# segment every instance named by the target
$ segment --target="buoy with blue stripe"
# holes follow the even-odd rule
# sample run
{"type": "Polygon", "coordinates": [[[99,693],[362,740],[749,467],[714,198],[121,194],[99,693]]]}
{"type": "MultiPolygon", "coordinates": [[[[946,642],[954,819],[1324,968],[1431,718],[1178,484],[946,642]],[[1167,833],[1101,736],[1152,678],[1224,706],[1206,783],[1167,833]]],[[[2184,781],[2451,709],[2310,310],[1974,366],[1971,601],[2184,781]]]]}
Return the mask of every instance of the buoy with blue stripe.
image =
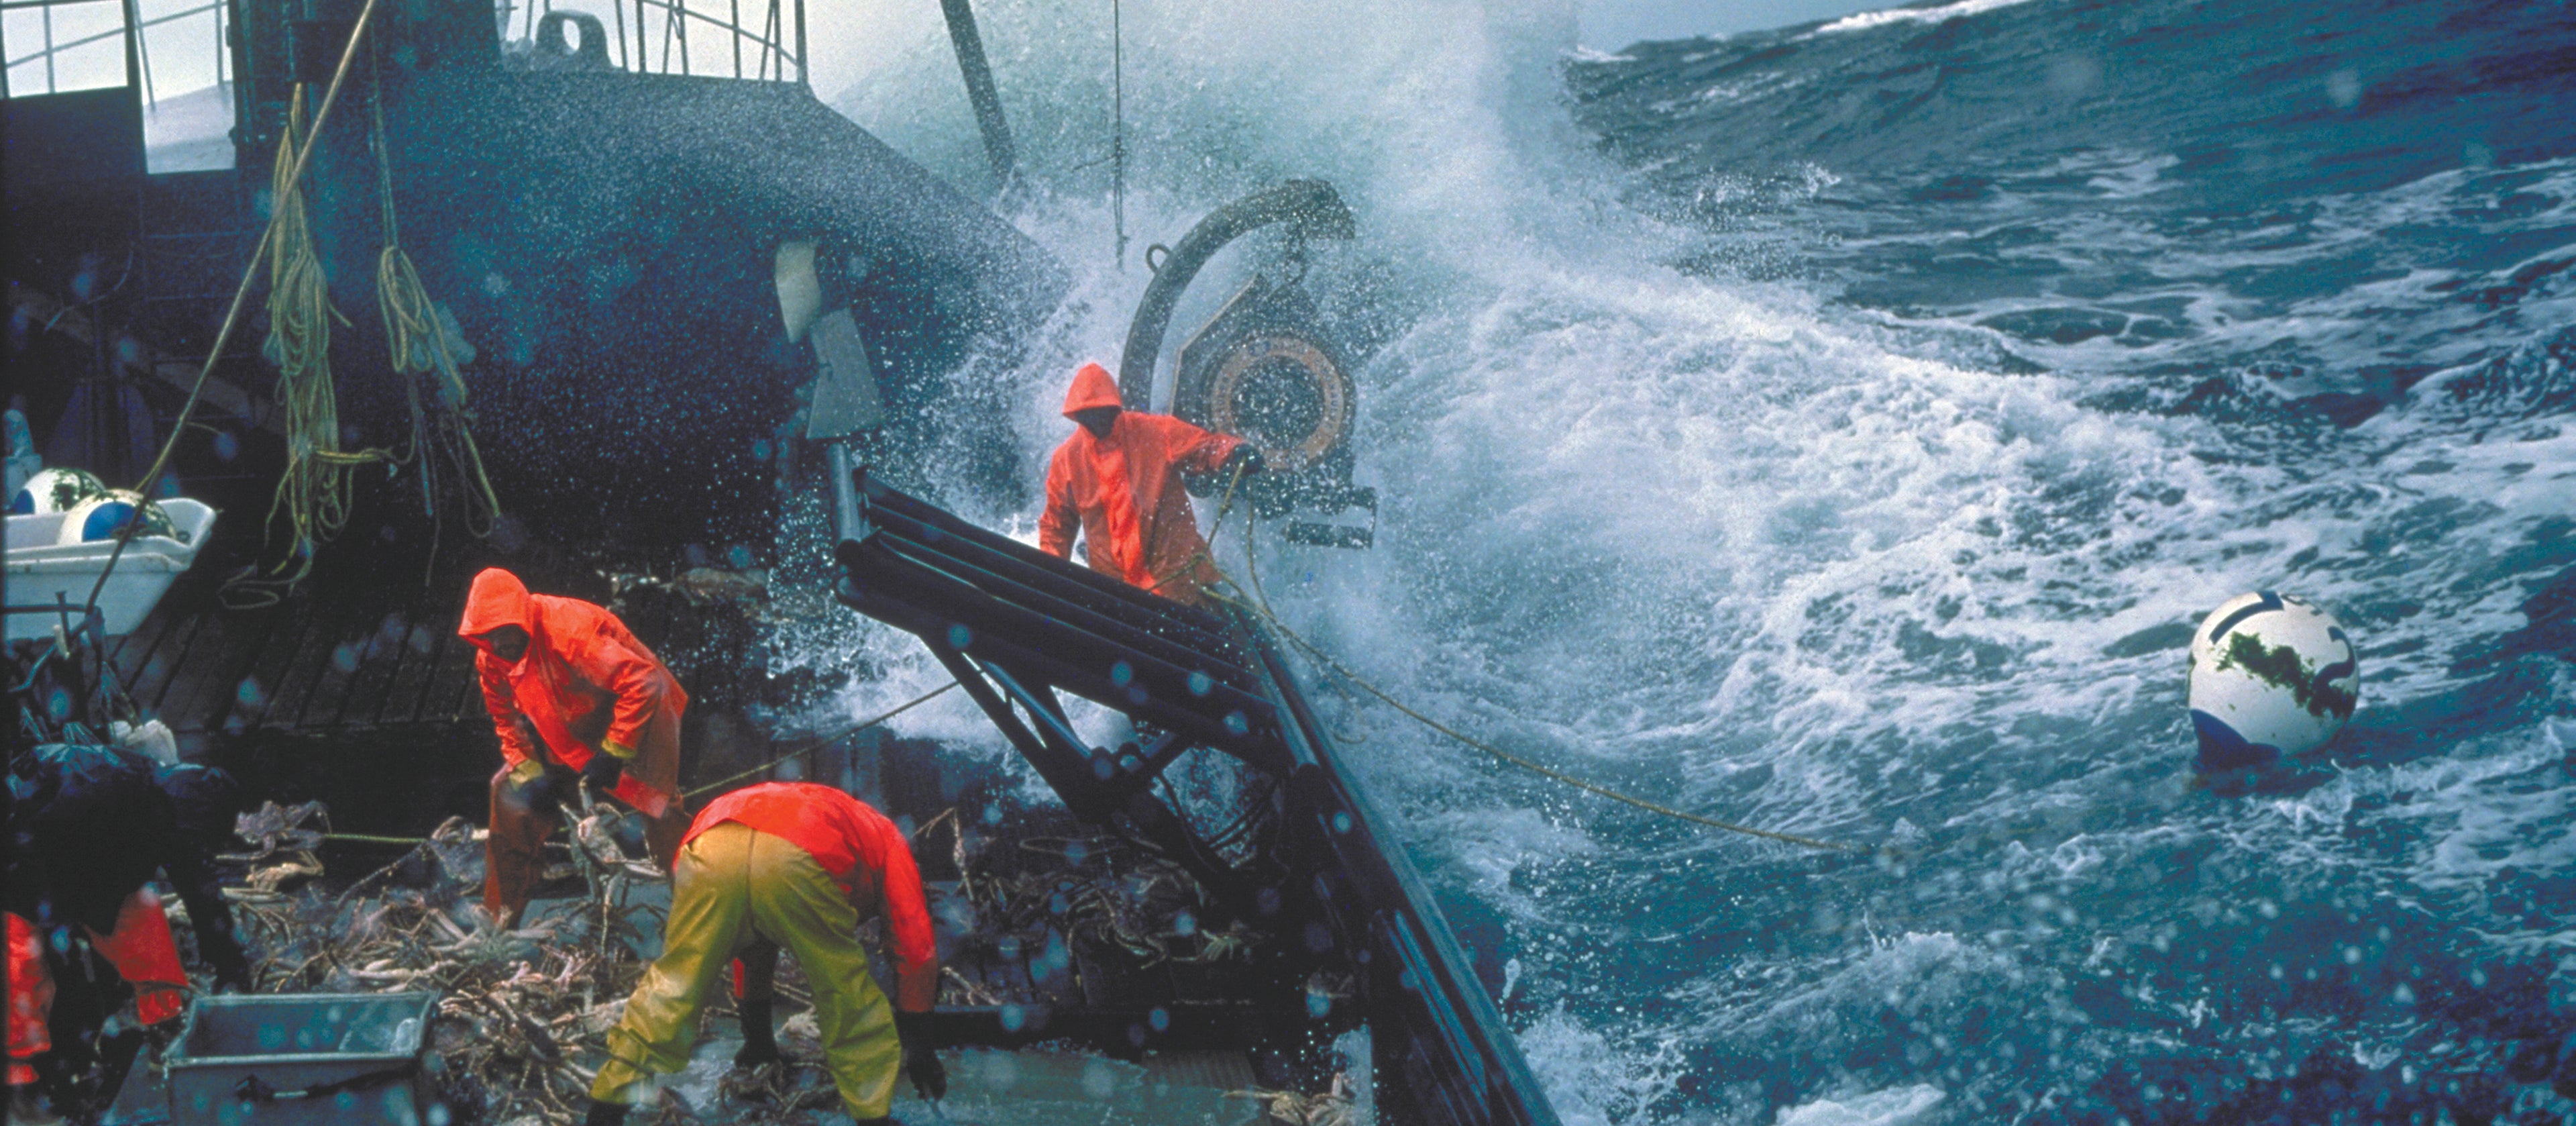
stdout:
{"type": "Polygon", "coordinates": [[[2188,702],[2199,745],[2197,766],[2203,773],[2257,767],[2313,750],[2331,739],[2350,718],[2358,704],[2358,670],[2355,646],[2334,615],[2307,601],[2266,590],[2237,596],[2210,613],[2193,636],[2188,702]]]}
{"type": "Polygon", "coordinates": [[[115,539],[126,524],[137,521],[137,509],[141,510],[139,535],[164,537],[184,541],[184,537],[160,505],[143,503],[140,494],[130,490],[108,490],[102,494],[84,499],[70,509],[58,535],[58,544],[98,543],[115,539]]]}

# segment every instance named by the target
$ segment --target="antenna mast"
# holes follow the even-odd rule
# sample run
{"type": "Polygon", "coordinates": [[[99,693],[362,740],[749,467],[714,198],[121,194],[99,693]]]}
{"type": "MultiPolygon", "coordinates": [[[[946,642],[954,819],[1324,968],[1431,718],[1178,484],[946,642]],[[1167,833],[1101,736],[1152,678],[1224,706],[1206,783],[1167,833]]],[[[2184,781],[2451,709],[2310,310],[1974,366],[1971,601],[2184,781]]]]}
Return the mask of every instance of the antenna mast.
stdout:
{"type": "Polygon", "coordinates": [[[1113,169],[1113,211],[1117,261],[1120,269],[1124,268],[1124,252],[1130,240],[1124,226],[1123,202],[1124,168],[1123,113],[1123,30],[1121,22],[1121,0],[1112,0],[1113,14],[1113,141],[1111,157],[1113,169]]]}

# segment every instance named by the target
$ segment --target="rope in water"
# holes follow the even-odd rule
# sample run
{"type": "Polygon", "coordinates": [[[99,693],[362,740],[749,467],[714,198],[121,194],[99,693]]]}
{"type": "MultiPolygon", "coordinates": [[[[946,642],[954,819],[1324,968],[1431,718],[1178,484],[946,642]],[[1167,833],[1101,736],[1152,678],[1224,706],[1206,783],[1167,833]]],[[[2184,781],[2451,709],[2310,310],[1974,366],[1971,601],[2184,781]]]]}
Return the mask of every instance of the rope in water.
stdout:
{"type": "Polygon", "coordinates": [[[1284,637],[1332,673],[1431,730],[1472,749],[1550,780],[1663,816],[1729,832],[1821,850],[1859,853],[1873,851],[1858,846],[1722,821],[1672,807],[1589,781],[1509,752],[1465,734],[1408,705],[1331,656],[1285,624],[1271,608],[1259,578],[1252,540],[1253,516],[1248,512],[1245,525],[1246,571],[1256,602],[1210,594],[1259,616],[1284,637]]]}
{"type": "MultiPolygon", "coordinates": [[[[166,472],[180,436],[186,432],[214,367],[220,360],[238,324],[252,286],[279,231],[281,215],[274,209],[253,251],[219,329],[167,439],[135,490],[148,501],[166,472]]],[[[365,0],[313,122],[313,133],[317,134],[330,115],[376,7],[377,0],[365,0]]],[[[142,519],[128,520],[120,530],[116,543],[84,604],[84,611],[94,610],[99,598],[123,553],[144,525],[142,519]]],[[[292,172],[284,181],[290,185],[300,182],[317,146],[304,146],[297,153],[292,172]]]]}

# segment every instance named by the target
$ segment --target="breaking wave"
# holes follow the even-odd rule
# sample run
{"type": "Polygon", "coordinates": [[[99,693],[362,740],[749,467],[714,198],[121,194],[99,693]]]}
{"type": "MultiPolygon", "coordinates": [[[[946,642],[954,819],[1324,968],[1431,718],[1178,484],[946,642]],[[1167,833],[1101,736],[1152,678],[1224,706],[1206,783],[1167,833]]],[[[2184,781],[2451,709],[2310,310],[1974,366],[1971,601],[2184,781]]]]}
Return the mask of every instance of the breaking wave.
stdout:
{"type": "MultiPolygon", "coordinates": [[[[1362,354],[1360,479],[1385,497],[1375,550],[1348,554],[1254,540],[1282,614],[1393,692],[1516,753],[1722,819],[1903,848],[1901,860],[1862,861],[1709,834],[1500,770],[1384,711],[1326,703],[1434,881],[1568,1122],[1961,1123],[2576,1111],[2542,1084],[2576,1006],[2563,937],[2576,912],[2568,754],[2576,547],[2576,136],[2565,114],[2576,33],[2564,6],[2440,4],[2366,13],[2295,5],[1972,0],[1754,35],[1575,54],[1571,5],[1126,4],[1127,259],[1114,255],[1108,10],[992,5],[983,28],[1034,186],[1004,206],[1077,271],[1076,292],[1027,354],[991,357],[954,377],[1004,389],[1024,468],[1016,494],[927,481],[973,517],[1027,532],[1064,377],[1078,360],[1114,358],[1146,278],[1141,254],[1225,200],[1292,175],[1330,178],[1359,213],[1362,239],[1320,252],[1307,285],[1362,354]],[[2190,785],[2183,649],[2201,613],[2256,587],[2294,592],[2332,608],[2361,643],[2363,709],[2343,739],[2262,794],[2224,799],[2190,785]]],[[[835,105],[960,184],[987,174],[934,27],[835,105]]],[[[866,659],[889,673],[843,702],[856,715],[912,696],[939,677],[904,641],[866,633],[783,643],[782,662],[866,659]]],[[[905,718],[908,733],[992,743],[968,704],[950,698],[905,718]]],[[[1250,270],[1259,245],[1218,261],[1174,321],[1194,325],[1250,270]]]]}

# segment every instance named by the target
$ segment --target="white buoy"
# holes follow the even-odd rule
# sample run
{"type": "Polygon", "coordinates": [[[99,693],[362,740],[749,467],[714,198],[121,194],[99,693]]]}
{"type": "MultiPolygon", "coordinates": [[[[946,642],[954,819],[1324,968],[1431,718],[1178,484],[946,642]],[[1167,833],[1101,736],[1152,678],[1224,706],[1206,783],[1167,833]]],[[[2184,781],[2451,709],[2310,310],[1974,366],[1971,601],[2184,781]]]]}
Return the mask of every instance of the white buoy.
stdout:
{"type": "Polygon", "coordinates": [[[2204,771],[2243,768],[2314,750],[2341,729],[2358,704],[2358,672],[2355,648],[2333,615],[2303,600],[2266,591],[2237,596],[2210,613],[2193,636],[2188,702],[2199,743],[2199,768],[2204,771]]]}
{"type": "Polygon", "coordinates": [[[110,490],[97,477],[83,470],[65,467],[44,468],[33,474],[12,497],[10,515],[42,515],[69,511],[84,501],[104,495],[110,490]]]}
{"type": "Polygon", "coordinates": [[[113,540],[127,522],[134,520],[138,504],[142,510],[140,535],[185,540],[159,504],[141,504],[140,495],[132,490],[107,490],[104,494],[88,498],[73,506],[64,520],[57,543],[67,545],[113,540]]]}

